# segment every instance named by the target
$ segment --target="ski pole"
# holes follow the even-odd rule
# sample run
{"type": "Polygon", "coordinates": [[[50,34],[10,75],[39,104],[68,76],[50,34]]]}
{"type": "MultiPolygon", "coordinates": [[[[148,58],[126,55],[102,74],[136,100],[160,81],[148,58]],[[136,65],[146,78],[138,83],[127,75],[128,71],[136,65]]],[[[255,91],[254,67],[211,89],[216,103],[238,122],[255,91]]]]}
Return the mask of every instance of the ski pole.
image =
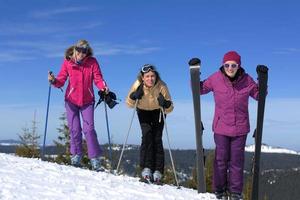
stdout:
{"type": "Polygon", "coordinates": [[[137,106],[138,100],[136,100],[134,107],[132,116],[129,127],[126,138],[123,144],[122,150],[120,156],[116,170],[116,173],[118,173],[119,168],[123,154],[125,147],[125,146],[127,143],[128,138],[130,131],[133,121],[137,106]]]}
{"type": "Polygon", "coordinates": [[[170,143],[169,138],[168,132],[166,119],[164,110],[163,109],[162,107],[161,110],[164,122],[164,126],[167,139],[168,142],[169,152],[170,157],[172,166],[175,179],[177,187],[178,188],[180,188],[178,181],[176,172],[174,163],[172,155],[170,143]]]}
{"type": "Polygon", "coordinates": [[[111,164],[110,168],[111,168],[110,170],[112,170],[112,165],[113,164],[112,157],[112,150],[110,137],[110,133],[108,119],[107,109],[107,105],[105,101],[104,104],[105,112],[106,124],[108,137],[109,147],[109,155],[111,164]]]}
{"type": "MultiPolygon", "coordinates": [[[[48,93],[47,108],[46,112],[45,127],[44,132],[43,145],[41,159],[44,160],[45,146],[46,138],[47,128],[48,120],[49,106],[50,102],[51,88],[51,82],[49,85],[48,93]]],[[[52,72],[48,72],[51,74],[52,74],[52,72]]]]}

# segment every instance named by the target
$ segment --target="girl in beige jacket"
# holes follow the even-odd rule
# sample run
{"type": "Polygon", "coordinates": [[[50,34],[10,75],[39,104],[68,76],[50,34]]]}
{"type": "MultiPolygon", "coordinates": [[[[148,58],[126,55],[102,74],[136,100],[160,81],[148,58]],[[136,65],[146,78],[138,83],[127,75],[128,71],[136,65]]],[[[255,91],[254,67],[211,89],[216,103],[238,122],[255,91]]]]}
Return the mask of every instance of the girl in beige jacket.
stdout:
{"type": "Polygon", "coordinates": [[[164,151],[162,139],[162,135],[164,124],[163,118],[160,114],[165,114],[170,113],[173,109],[173,104],[167,86],[160,78],[159,74],[153,65],[145,64],[142,68],[137,79],[132,86],[128,94],[126,101],[127,105],[132,108],[136,107],[138,117],[142,132],[142,141],[140,149],[140,167],[142,170],[142,178],[148,181],[153,181],[157,183],[160,183],[164,169],[164,151]]]}

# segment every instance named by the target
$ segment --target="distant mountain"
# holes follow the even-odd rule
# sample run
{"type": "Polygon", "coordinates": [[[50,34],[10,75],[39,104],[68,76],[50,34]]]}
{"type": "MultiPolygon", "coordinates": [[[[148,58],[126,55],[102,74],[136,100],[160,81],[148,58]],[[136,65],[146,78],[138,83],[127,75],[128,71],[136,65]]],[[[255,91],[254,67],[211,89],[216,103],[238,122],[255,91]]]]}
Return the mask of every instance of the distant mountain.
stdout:
{"type": "MultiPolygon", "coordinates": [[[[264,153],[276,153],[289,154],[300,155],[300,152],[296,152],[296,151],[283,148],[279,147],[273,147],[266,144],[262,144],[261,148],[261,152],[264,153]]],[[[248,145],[250,146],[246,146],[245,151],[248,152],[254,152],[255,150],[255,145],[248,145]]]]}
{"type": "Polygon", "coordinates": [[[17,140],[9,139],[7,140],[0,140],[0,145],[4,146],[17,145],[21,144],[21,142],[17,140]]]}

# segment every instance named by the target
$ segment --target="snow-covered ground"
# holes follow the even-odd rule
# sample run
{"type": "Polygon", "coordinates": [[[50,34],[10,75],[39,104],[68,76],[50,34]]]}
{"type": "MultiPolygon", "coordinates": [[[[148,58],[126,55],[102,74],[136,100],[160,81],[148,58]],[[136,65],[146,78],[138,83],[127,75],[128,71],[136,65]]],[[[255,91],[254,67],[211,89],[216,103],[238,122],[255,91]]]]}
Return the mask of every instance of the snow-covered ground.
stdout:
{"type": "MultiPolygon", "coordinates": [[[[278,147],[274,147],[263,144],[261,147],[261,152],[266,153],[282,153],[291,154],[300,155],[300,152],[298,152],[291,150],[278,147]]],[[[245,146],[245,151],[250,152],[254,152],[255,149],[255,145],[245,146]]]]}
{"type": "Polygon", "coordinates": [[[0,200],[78,200],[100,200],[104,199],[111,200],[119,200],[123,199],[130,200],[161,200],[165,199],[170,200],[198,200],[215,199],[215,195],[207,193],[198,195],[197,191],[185,188],[177,189],[176,187],[165,185],[164,186],[150,185],[139,182],[138,179],[126,176],[116,176],[108,173],[102,172],[97,173],[89,170],[82,169],[46,162],[36,159],[22,158],[11,155],[0,153],[0,200]]]}

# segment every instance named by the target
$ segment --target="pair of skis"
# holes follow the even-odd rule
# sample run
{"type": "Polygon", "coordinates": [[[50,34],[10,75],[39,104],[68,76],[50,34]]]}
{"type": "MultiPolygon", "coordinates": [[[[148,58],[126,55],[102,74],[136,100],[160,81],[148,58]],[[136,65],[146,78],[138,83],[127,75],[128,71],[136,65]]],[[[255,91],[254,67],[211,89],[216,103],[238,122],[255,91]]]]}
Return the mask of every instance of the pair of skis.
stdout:
{"type": "MultiPolygon", "coordinates": [[[[200,68],[201,62],[199,58],[192,58],[189,62],[190,70],[191,82],[193,98],[194,112],[195,122],[197,157],[197,187],[198,193],[205,193],[206,189],[204,165],[204,159],[202,139],[203,129],[201,121],[200,91],[200,68]]],[[[262,65],[258,65],[256,70],[258,75],[259,87],[258,112],[257,110],[257,124],[255,134],[255,152],[253,165],[254,167],[252,187],[252,200],[258,200],[259,185],[260,165],[260,159],[262,138],[263,122],[264,118],[265,102],[267,92],[268,70],[266,66],[262,65]]]]}

